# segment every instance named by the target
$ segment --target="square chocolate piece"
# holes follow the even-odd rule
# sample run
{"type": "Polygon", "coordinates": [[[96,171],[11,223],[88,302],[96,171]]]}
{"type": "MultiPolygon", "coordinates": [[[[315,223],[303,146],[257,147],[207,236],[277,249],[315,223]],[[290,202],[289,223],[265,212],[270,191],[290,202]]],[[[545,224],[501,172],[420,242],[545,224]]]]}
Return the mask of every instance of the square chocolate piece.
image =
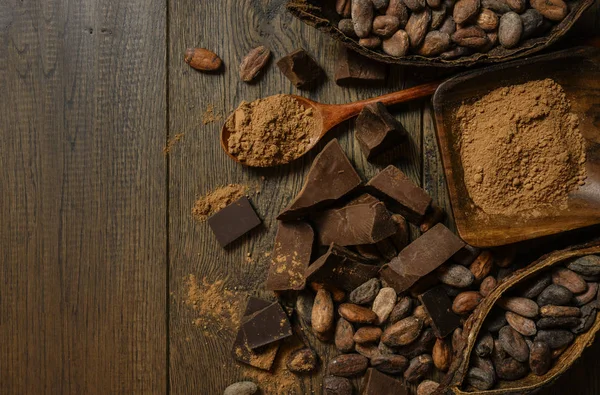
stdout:
{"type": "Polygon", "coordinates": [[[267,307],[251,315],[242,325],[243,330],[245,334],[249,348],[254,349],[276,342],[292,335],[292,329],[287,315],[281,306],[277,301],[267,307]]]}
{"type": "Polygon", "coordinates": [[[452,311],[452,302],[442,287],[436,287],[426,292],[419,296],[419,299],[430,316],[432,320],[432,327],[437,338],[444,338],[453,332],[456,328],[460,326],[460,317],[452,311]]]}
{"type": "Polygon", "coordinates": [[[303,49],[299,49],[282,58],[277,62],[277,66],[286,77],[293,83],[296,88],[303,89],[309,89],[315,86],[325,75],[323,70],[311,56],[303,49]]]}
{"type": "Polygon", "coordinates": [[[373,159],[379,155],[401,144],[406,141],[408,133],[400,122],[390,114],[385,106],[382,103],[378,102],[364,107],[356,120],[356,128],[355,137],[359,144],[367,160],[373,159]]]}
{"type": "Polygon", "coordinates": [[[209,218],[208,223],[220,244],[223,248],[262,223],[246,196],[245,196],[232,203],[209,218]]]}
{"type": "Polygon", "coordinates": [[[341,86],[355,84],[375,84],[385,82],[387,75],[387,64],[378,62],[365,57],[349,49],[344,46],[340,46],[339,56],[336,60],[335,76],[334,77],[337,84],[341,86]]]}
{"type": "Polygon", "coordinates": [[[402,383],[402,382],[380,372],[374,368],[369,368],[364,377],[362,383],[362,389],[360,393],[362,395],[408,395],[409,393],[406,387],[402,383]]]}

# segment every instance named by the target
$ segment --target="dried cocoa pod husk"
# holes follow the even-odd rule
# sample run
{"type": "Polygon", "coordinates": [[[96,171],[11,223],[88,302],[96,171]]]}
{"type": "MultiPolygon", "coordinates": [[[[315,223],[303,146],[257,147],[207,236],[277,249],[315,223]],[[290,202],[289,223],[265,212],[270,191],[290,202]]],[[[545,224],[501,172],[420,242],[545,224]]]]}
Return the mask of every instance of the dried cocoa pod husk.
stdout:
{"type": "MultiPolygon", "coordinates": [[[[529,394],[549,385],[568,370],[581,355],[586,348],[591,346],[597,333],[600,329],[600,316],[594,312],[595,317],[590,329],[576,336],[571,344],[558,355],[551,368],[545,374],[538,376],[531,372],[523,377],[513,381],[505,381],[501,379],[493,389],[485,391],[470,391],[463,390],[466,379],[467,373],[472,366],[471,361],[475,358],[474,347],[485,320],[499,299],[506,294],[515,294],[515,289],[550,268],[562,266],[573,259],[592,254],[600,254],[600,240],[583,245],[575,246],[546,255],[522,270],[517,271],[508,277],[482,301],[465,323],[465,328],[469,328],[467,333],[462,337],[466,343],[464,349],[456,356],[448,373],[444,379],[437,394],[478,395],[497,395],[509,393],[529,394]]],[[[506,373],[500,371],[498,375],[506,373]]]]}

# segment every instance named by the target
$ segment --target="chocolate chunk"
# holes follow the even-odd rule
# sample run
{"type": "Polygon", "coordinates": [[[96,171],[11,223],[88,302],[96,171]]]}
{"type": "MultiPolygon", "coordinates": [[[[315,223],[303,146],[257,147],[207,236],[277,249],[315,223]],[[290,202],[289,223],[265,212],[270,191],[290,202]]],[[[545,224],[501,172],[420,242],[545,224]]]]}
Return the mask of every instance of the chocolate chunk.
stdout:
{"type": "Polygon", "coordinates": [[[326,145],[323,149],[316,157],[307,176],[304,186],[295,199],[277,218],[283,220],[297,219],[309,213],[325,207],[353,191],[360,186],[361,181],[360,177],[353,167],[336,139],[334,139],[326,145]]]}
{"type": "Polygon", "coordinates": [[[432,327],[436,336],[439,338],[443,338],[452,333],[456,328],[460,326],[460,317],[453,312],[452,311],[452,302],[442,287],[436,287],[419,296],[419,299],[425,308],[432,320],[432,327]]]}
{"type": "Polygon", "coordinates": [[[297,88],[306,89],[312,88],[316,83],[324,77],[324,73],[322,69],[312,57],[303,49],[299,49],[282,58],[277,62],[277,66],[281,71],[297,88]]]}
{"type": "Polygon", "coordinates": [[[274,302],[265,308],[254,313],[243,322],[242,327],[246,337],[249,348],[254,349],[276,342],[292,335],[292,329],[287,316],[284,310],[278,302],[274,302]]]}
{"type": "Polygon", "coordinates": [[[388,150],[393,148],[406,140],[408,133],[401,123],[389,113],[386,107],[382,103],[378,102],[364,107],[356,121],[356,128],[355,137],[359,143],[365,157],[369,160],[388,150]]]}
{"type": "Polygon", "coordinates": [[[353,290],[370,279],[376,277],[379,269],[378,266],[368,264],[370,261],[356,254],[345,248],[332,244],[327,252],[308,267],[305,276],[307,281],[319,282],[336,286],[348,292],[353,290]]]}
{"type": "Polygon", "coordinates": [[[403,292],[410,288],[414,283],[437,268],[445,262],[466,244],[442,224],[438,224],[417,239],[407,247],[401,251],[399,255],[388,264],[383,266],[380,273],[383,279],[399,293],[403,292]]]}
{"type": "Polygon", "coordinates": [[[247,197],[243,197],[232,203],[209,218],[208,223],[220,244],[223,248],[262,223],[254,210],[247,197]]]}
{"type": "Polygon", "coordinates": [[[368,182],[367,186],[374,195],[390,202],[394,211],[398,211],[401,214],[410,222],[417,224],[421,223],[432,201],[431,197],[422,189],[413,183],[404,173],[394,166],[390,165],[374,177],[368,182]]]}
{"type": "Polygon", "coordinates": [[[481,252],[480,248],[473,247],[469,245],[465,245],[465,247],[460,250],[455,254],[453,255],[452,260],[456,263],[465,266],[470,266],[480,254],[481,252]]]}
{"type": "Polygon", "coordinates": [[[367,193],[364,193],[353,199],[345,205],[350,206],[360,204],[375,204],[380,202],[380,200],[379,200],[373,196],[367,193]]]}
{"type": "Polygon", "coordinates": [[[304,288],[305,284],[304,274],[310,263],[313,243],[314,241],[314,233],[312,228],[308,223],[302,222],[279,222],[270,268],[266,283],[266,289],[271,291],[300,290],[304,288]]]}
{"type": "MultiPolygon", "coordinates": [[[[260,369],[267,370],[271,369],[279,348],[281,342],[276,342],[266,346],[253,350],[248,345],[244,330],[240,327],[233,345],[232,352],[232,357],[239,361],[260,369]]],[[[244,315],[241,321],[244,322],[253,314],[271,305],[272,302],[259,299],[255,297],[249,297],[244,315]]]]}
{"type": "Polygon", "coordinates": [[[387,75],[387,65],[383,63],[377,62],[363,56],[341,45],[338,58],[336,59],[335,80],[338,85],[345,85],[361,83],[381,83],[385,82],[387,75]]]}
{"type": "Polygon", "coordinates": [[[344,207],[337,209],[328,210],[314,217],[315,228],[318,235],[318,240],[321,245],[329,245],[332,243],[343,246],[367,244],[374,244],[392,235],[396,232],[396,226],[384,204],[380,202],[373,204],[358,204],[344,207]]]}
{"type": "Polygon", "coordinates": [[[365,374],[362,385],[361,395],[408,395],[408,390],[401,382],[373,368],[369,368],[365,374]]]}

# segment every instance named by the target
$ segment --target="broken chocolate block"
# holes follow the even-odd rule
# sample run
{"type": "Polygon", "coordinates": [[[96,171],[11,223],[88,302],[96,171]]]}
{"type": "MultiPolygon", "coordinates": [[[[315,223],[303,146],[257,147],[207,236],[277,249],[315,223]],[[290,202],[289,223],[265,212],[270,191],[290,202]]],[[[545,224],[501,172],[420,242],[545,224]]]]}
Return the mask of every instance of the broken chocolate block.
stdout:
{"type": "Polygon", "coordinates": [[[397,229],[396,225],[383,203],[379,202],[374,204],[357,204],[336,209],[331,209],[319,214],[314,217],[315,228],[318,235],[318,240],[321,245],[329,245],[333,243],[341,246],[345,246],[365,244],[374,244],[396,233],[397,229]]]}
{"type": "Polygon", "coordinates": [[[386,260],[387,261],[389,261],[396,257],[398,253],[392,241],[391,242],[391,238],[387,238],[376,243],[376,247],[380,253],[386,260]]]}
{"type": "Polygon", "coordinates": [[[320,80],[324,77],[324,72],[314,59],[303,49],[299,49],[282,58],[277,62],[277,66],[286,77],[299,89],[311,89],[320,80]]]}
{"type": "Polygon", "coordinates": [[[323,149],[316,157],[307,176],[304,186],[295,199],[277,218],[283,220],[298,219],[307,214],[326,207],[346,195],[353,191],[361,185],[361,179],[346,156],[336,138],[326,145],[323,149]]]}
{"type": "Polygon", "coordinates": [[[443,338],[452,333],[456,328],[460,326],[460,317],[452,311],[452,302],[443,288],[437,287],[426,292],[419,296],[419,299],[430,316],[432,320],[432,324],[431,325],[437,338],[443,338]]]}
{"type": "Polygon", "coordinates": [[[400,122],[390,114],[382,103],[379,102],[374,104],[370,104],[364,107],[356,121],[356,127],[355,138],[359,143],[365,157],[369,160],[374,158],[382,153],[395,147],[406,141],[408,133],[400,122]]]}
{"type": "Polygon", "coordinates": [[[249,349],[255,349],[278,341],[292,335],[292,329],[288,317],[286,313],[278,302],[274,302],[265,308],[254,313],[243,322],[242,326],[247,342],[249,349]]]}
{"type": "Polygon", "coordinates": [[[405,218],[398,214],[392,214],[392,220],[397,224],[397,232],[391,236],[391,240],[394,244],[397,250],[400,251],[404,249],[409,243],[410,239],[410,235],[409,226],[405,218]]]}
{"type": "Polygon", "coordinates": [[[381,201],[367,193],[364,193],[348,202],[345,206],[349,206],[359,204],[375,204],[381,201]]]}
{"type": "Polygon", "coordinates": [[[417,239],[399,253],[399,255],[388,264],[383,266],[380,273],[387,283],[399,293],[403,292],[407,290],[420,279],[434,270],[451,258],[451,257],[466,244],[442,224],[437,224],[430,230],[417,239]]]}
{"type": "Polygon", "coordinates": [[[390,202],[392,210],[397,211],[401,214],[410,222],[419,225],[422,221],[432,201],[431,197],[422,189],[413,183],[404,173],[394,166],[390,165],[370,180],[367,184],[368,188],[375,196],[390,202]]]}
{"type": "MultiPolygon", "coordinates": [[[[233,345],[232,352],[233,358],[254,367],[265,370],[270,370],[272,366],[280,346],[280,342],[276,342],[266,346],[253,350],[248,346],[246,337],[242,327],[240,327],[233,345]]],[[[250,297],[241,322],[245,322],[251,315],[267,307],[273,303],[254,297],[250,297]]]]}
{"type": "Polygon", "coordinates": [[[377,275],[379,267],[371,264],[373,261],[356,254],[345,248],[332,244],[326,254],[322,256],[309,266],[305,275],[307,281],[322,283],[328,285],[335,286],[349,292],[356,288],[377,275]]]}
{"type": "Polygon", "coordinates": [[[220,244],[223,248],[262,223],[254,210],[247,197],[243,197],[232,203],[209,218],[208,223],[220,244]]]}
{"type": "Polygon", "coordinates": [[[402,383],[402,382],[380,372],[374,368],[369,368],[365,374],[362,383],[361,395],[408,395],[409,393],[406,387],[402,383]]]}
{"type": "Polygon", "coordinates": [[[271,264],[266,283],[266,289],[271,291],[302,290],[305,285],[304,274],[310,263],[313,243],[314,241],[314,233],[312,228],[308,223],[302,222],[279,222],[272,258],[271,264]]]}
{"type": "Polygon", "coordinates": [[[368,83],[371,84],[385,82],[387,74],[387,65],[383,63],[377,62],[363,56],[343,46],[340,46],[339,56],[336,60],[335,76],[335,80],[338,85],[344,85],[368,83]]]}
{"type": "Polygon", "coordinates": [[[421,233],[424,233],[431,229],[435,225],[443,221],[446,215],[445,211],[440,207],[434,204],[431,204],[420,226],[421,233]]]}
{"type": "Polygon", "coordinates": [[[466,246],[460,250],[452,257],[452,261],[463,266],[467,266],[471,265],[480,254],[481,253],[481,249],[468,245],[464,245],[466,246]]]}

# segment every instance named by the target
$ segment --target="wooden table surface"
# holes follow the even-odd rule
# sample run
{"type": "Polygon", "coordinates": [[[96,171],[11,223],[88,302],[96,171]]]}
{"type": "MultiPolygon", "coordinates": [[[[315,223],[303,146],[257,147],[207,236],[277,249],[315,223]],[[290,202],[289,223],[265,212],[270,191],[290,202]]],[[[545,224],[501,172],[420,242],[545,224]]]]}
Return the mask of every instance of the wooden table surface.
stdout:
{"type": "MultiPolygon", "coordinates": [[[[331,78],[317,90],[304,95],[323,102],[343,103],[410,86],[435,77],[429,70],[393,68],[386,88],[340,88],[332,80],[337,44],[291,17],[284,9],[284,0],[86,0],[8,0],[0,2],[0,319],[0,394],[220,394],[227,385],[247,376],[266,383],[231,361],[232,328],[211,323],[204,328],[198,325],[198,312],[185,302],[190,274],[211,284],[222,279],[234,297],[265,294],[261,290],[276,229],[275,216],[299,189],[312,159],[321,146],[305,158],[291,165],[269,170],[244,169],[229,159],[220,149],[218,137],[222,117],[240,102],[278,93],[298,93],[273,65],[256,85],[243,84],[237,76],[237,66],[248,49],[264,43],[277,58],[302,46],[315,56],[331,78]],[[226,250],[220,248],[205,223],[195,222],[190,213],[196,197],[229,182],[253,186],[252,200],[265,225],[226,250]],[[191,70],[181,59],[187,46],[207,47],[220,54],[226,65],[224,73],[209,76],[191,70]],[[162,151],[169,140],[182,133],[167,155],[162,151]]],[[[410,147],[398,165],[427,190],[438,204],[448,208],[447,194],[435,140],[430,103],[423,101],[398,107],[396,113],[412,136],[410,147]]],[[[599,361],[599,343],[546,394],[600,394],[599,361]]],[[[361,175],[368,179],[380,169],[366,162],[353,138],[350,123],[339,128],[336,135],[361,175]]],[[[571,35],[573,42],[594,34],[600,20],[597,5],[584,16],[571,35]]],[[[302,379],[298,393],[320,393],[320,377],[302,379]]],[[[319,347],[320,355],[326,360],[329,351],[319,347]]]]}

